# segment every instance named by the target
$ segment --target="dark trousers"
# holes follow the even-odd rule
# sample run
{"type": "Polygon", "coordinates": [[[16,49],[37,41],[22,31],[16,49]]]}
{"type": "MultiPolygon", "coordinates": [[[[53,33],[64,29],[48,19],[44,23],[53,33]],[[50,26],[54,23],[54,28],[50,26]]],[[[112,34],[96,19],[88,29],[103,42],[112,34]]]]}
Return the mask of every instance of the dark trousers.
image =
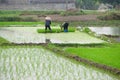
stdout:
{"type": "Polygon", "coordinates": [[[48,27],[50,31],[51,30],[50,25],[45,25],[45,29],[46,31],[48,27]]]}

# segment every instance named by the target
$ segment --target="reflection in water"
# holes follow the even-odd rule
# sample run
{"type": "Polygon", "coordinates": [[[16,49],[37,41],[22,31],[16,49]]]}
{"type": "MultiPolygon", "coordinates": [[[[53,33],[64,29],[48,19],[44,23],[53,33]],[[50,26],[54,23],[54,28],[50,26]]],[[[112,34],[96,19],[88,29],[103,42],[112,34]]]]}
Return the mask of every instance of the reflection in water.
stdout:
{"type": "Polygon", "coordinates": [[[117,37],[111,37],[118,42],[120,42],[120,27],[89,27],[89,29],[90,29],[97,34],[100,34],[114,36],[119,36],[117,37]]]}
{"type": "Polygon", "coordinates": [[[116,36],[120,36],[120,27],[90,27],[88,28],[92,30],[92,31],[97,33],[98,34],[102,34],[116,36]]]}

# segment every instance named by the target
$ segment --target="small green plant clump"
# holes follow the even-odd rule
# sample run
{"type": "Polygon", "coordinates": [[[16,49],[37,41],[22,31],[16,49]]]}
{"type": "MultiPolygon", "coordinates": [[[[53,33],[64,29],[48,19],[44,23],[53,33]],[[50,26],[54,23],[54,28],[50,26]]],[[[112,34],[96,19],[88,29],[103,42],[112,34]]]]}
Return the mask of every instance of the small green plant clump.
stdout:
{"type": "Polygon", "coordinates": [[[0,45],[4,43],[8,43],[10,42],[5,39],[1,37],[0,38],[0,45]]]}
{"type": "Polygon", "coordinates": [[[52,29],[52,31],[49,30],[45,31],[45,29],[37,29],[37,32],[40,33],[60,33],[62,31],[59,29],[52,29]]]}
{"type": "MultiPolygon", "coordinates": [[[[65,32],[59,28],[53,28],[50,32],[50,30],[45,31],[45,29],[37,29],[37,32],[40,33],[56,33],[65,32]]],[[[75,32],[75,28],[70,28],[69,27],[68,32],[75,32]]]]}

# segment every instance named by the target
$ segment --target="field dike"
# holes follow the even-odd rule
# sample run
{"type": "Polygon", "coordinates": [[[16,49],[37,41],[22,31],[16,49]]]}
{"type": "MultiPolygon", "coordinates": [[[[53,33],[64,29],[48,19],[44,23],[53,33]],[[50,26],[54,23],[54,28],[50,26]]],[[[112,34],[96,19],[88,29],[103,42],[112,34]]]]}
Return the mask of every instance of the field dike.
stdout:
{"type": "MultiPolygon", "coordinates": [[[[116,75],[120,76],[120,70],[116,68],[115,68],[105,65],[97,63],[94,62],[80,57],[75,55],[72,55],[67,53],[62,50],[61,50],[58,48],[53,47],[49,47],[49,43],[38,43],[40,44],[33,43],[26,43],[18,44],[14,43],[8,44],[10,43],[5,43],[0,46],[20,46],[18,45],[25,46],[26,45],[31,46],[35,45],[40,46],[40,45],[49,50],[51,50],[51,51],[64,56],[71,59],[75,60],[79,62],[81,62],[88,65],[101,69],[107,71],[116,75]]],[[[51,45],[51,44],[50,43],[50,45],[51,45]]],[[[53,45],[53,44],[52,43],[52,45],[53,45]]],[[[99,45],[99,44],[98,43],[98,45],[99,45]]]]}
{"type": "Polygon", "coordinates": [[[59,49],[49,47],[48,45],[43,45],[44,47],[56,53],[61,54],[62,54],[62,55],[75,60],[79,62],[81,62],[88,65],[101,69],[106,70],[104,71],[108,71],[116,75],[120,76],[120,70],[116,68],[115,68],[105,65],[97,63],[94,62],[80,57],[75,55],[71,55],[67,53],[66,53],[63,51],[59,49]]]}

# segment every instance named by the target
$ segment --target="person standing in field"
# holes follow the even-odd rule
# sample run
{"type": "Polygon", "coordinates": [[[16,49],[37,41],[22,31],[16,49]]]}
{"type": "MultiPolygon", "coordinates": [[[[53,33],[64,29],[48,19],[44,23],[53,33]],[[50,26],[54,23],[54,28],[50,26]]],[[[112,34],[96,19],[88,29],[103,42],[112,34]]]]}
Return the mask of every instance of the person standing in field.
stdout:
{"type": "Polygon", "coordinates": [[[50,26],[51,24],[51,17],[47,16],[45,19],[45,30],[46,32],[48,27],[50,31],[52,31],[50,26]]]}

